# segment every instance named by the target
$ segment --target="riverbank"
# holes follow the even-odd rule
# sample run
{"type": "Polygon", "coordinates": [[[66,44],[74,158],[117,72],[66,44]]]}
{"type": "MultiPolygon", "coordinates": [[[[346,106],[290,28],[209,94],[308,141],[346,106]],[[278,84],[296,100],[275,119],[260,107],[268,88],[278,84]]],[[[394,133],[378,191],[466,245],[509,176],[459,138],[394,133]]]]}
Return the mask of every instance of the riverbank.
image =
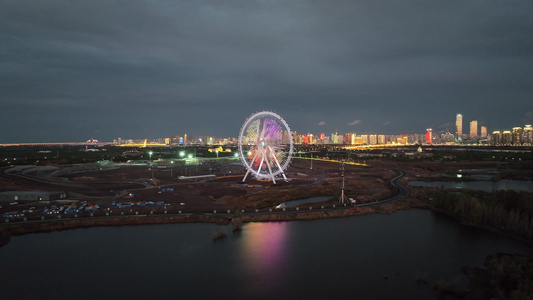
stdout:
{"type": "MultiPolygon", "coordinates": [[[[196,223],[198,222],[220,224],[221,225],[229,224],[230,219],[236,216],[233,214],[226,214],[222,213],[217,215],[196,215],[192,214],[176,215],[147,215],[93,218],[83,218],[66,220],[62,219],[21,223],[4,224],[0,225],[0,246],[7,244],[12,236],[16,236],[33,233],[39,233],[99,226],[125,226],[155,224],[182,223],[196,223]]],[[[353,207],[314,211],[278,211],[270,213],[258,214],[240,214],[239,217],[244,222],[271,222],[288,221],[309,220],[346,217],[378,213],[385,214],[390,214],[396,211],[414,208],[429,208],[427,202],[416,199],[406,199],[389,203],[378,206],[368,207],[353,207]]]]}
{"type": "Polygon", "coordinates": [[[533,245],[533,240],[511,234],[508,232],[493,227],[481,225],[468,220],[464,219],[452,214],[445,210],[436,208],[429,206],[428,208],[432,211],[446,216],[455,220],[462,225],[480,229],[499,235],[503,236],[523,242],[533,245]]]}

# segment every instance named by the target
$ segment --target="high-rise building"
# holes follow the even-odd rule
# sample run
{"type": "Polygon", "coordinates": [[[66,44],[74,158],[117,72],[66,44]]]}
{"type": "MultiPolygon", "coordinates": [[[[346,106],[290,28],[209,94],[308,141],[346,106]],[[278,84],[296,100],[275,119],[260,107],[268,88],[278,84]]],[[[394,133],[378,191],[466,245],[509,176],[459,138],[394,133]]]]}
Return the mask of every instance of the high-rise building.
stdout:
{"type": "Polygon", "coordinates": [[[501,144],[502,140],[502,137],[500,131],[493,131],[492,136],[492,143],[495,145],[501,144]]]}
{"type": "Polygon", "coordinates": [[[481,129],[480,132],[481,130],[480,136],[485,138],[486,136],[487,138],[487,127],[485,126],[481,126],[480,129],[481,129]]]}
{"type": "Polygon", "coordinates": [[[377,135],[369,135],[369,144],[375,145],[376,143],[377,145],[377,135]]]}
{"type": "Polygon", "coordinates": [[[478,124],[477,120],[472,120],[470,123],[470,138],[476,138],[478,135],[478,124]]]}
{"type": "Polygon", "coordinates": [[[345,136],[344,140],[344,144],[346,144],[350,145],[354,143],[355,137],[355,133],[346,133],[345,136]]]}
{"type": "Polygon", "coordinates": [[[358,135],[360,136],[355,136],[354,140],[352,141],[352,145],[360,145],[365,144],[365,140],[364,135],[358,135]]]}
{"type": "Polygon", "coordinates": [[[426,132],[426,143],[430,143],[431,144],[433,140],[432,135],[432,129],[430,128],[428,128],[426,132]]]}
{"type": "Polygon", "coordinates": [[[463,131],[463,125],[462,116],[461,114],[457,114],[456,117],[456,131],[457,139],[460,140],[462,139],[463,131]]]}
{"type": "Polygon", "coordinates": [[[378,135],[378,144],[384,144],[386,143],[385,136],[386,135],[378,135]]]}
{"type": "Polygon", "coordinates": [[[520,127],[514,127],[512,131],[512,141],[511,141],[513,145],[518,145],[522,144],[522,128],[520,127]]]}
{"type": "Polygon", "coordinates": [[[338,140],[337,133],[332,133],[331,136],[331,142],[334,144],[338,144],[338,140]]]}
{"type": "Polygon", "coordinates": [[[304,144],[304,136],[302,135],[298,135],[295,131],[294,143],[297,144],[304,144]]]}
{"type": "Polygon", "coordinates": [[[283,132],[282,143],[285,144],[290,144],[291,136],[290,132],[285,130],[283,132]]]}
{"type": "Polygon", "coordinates": [[[511,131],[503,131],[502,135],[502,139],[501,144],[507,145],[511,144],[512,140],[512,136],[511,131]]]}
{"type": "Polygon", "coordinates": [[[525,125],[524,129],[523,130],[523,143],[531,145],[533,142],[533,130],[531,125],[525,125]]]}

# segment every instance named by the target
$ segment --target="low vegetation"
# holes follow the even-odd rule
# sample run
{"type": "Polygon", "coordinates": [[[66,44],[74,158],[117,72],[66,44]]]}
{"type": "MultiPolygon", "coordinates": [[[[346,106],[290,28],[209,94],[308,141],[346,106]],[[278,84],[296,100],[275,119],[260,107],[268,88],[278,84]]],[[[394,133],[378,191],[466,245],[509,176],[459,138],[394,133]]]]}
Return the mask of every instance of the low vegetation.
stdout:
{"type": "Polygon", "coordinates": [[[457,299],[473,300],[496,299],[533,299],[533,259],[529,257],[517,255],[496,253],[487,256],[484,261],[483,266],[469,267],[463,267],[461,271],[465,275],[468,280],[468,286],[464,289],[459,287],[460,277],[450,281],[442,280],[435,284],[435,289],[444,294],[452,296],[457,299]]]}
{"type": "Polygon", "coordinates": [[[437,190],[433,192],[431,206],[433,210],[439,211],[447,214],[469,224],[504,233],[510,236],[533,242],[533,193],[521,192],[508,190],[504,191],[495,191],[490,193],[478,191],[453,192],[442,190],[437,190]]]}

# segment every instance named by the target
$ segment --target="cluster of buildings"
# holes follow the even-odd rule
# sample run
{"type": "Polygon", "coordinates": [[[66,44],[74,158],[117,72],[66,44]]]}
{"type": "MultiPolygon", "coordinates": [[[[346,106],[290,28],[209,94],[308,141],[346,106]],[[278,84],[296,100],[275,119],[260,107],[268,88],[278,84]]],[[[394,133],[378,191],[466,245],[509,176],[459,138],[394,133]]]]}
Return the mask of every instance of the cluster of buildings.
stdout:
{"type": "Polygon", "coordinates": [[[189,137],[186,133],[182,136],[177,136],[165,138],[154,139],[149,141],[145,140],[123,139],[120,137],[113,140],[113,144],[117,146],[184,146],[200,146],[223,145],[230,145],[237,144],[237,138],[232,137],[224,138],[219,138],[211,136],[195,136],[189,137]]]}
{"type": "MultiPolygon", "coordinates": [[[[463,114],[457,114],[455,121],[455,133],[447,132],[440,132],[435,134],[431,128],[428,128],[425,133],[415,134],[386,135],[380,134],[357,134],[353,132],[343,134],[335,133],[328,135],[321,133],[320,135],[306,134],[299,134],[295,131],[289,132],[283,132],[283,141],[288,143],[291,135],[295,144],[306,145],[402,145],[425,144],[452,144],[473,143],[501,145],[533,145],[532,129],[531,125],[525,125],[524,128],[518,127],[503,132],[495,131],[489,136],[487,127],[483,125],[480,126],[478,120],[470,120],[466,129],[463,125],[463,114]]],[[[181,136],[151,140],[148,144],[146,140],[127,140],[120,138],[114,140],[113,144],[121,146],[127,145],[164,146],[200,146],[223,145],[237,145],[238,141],[237,137],[219,138],[208,136],[188,136],[185,134],[181,136]]],[[[248,143],[245,139],[244,143],[248,143]]]]}
{"type": "Polygon", "coordinates": [[[295,144],[310,145],[318,144],[319,145],[334,144],[345,145],[374,145],[395,144],[399,145],[416,144],[422,144],[426,142],[426,134],[409,134],[393,135],[371,134],[370,135],[364,134],[356,134],[355,132],[342,134],[334,133],[328,136],[323,133],[317,136],[308,133],[307,135],[299,135],[295,132],[293,132],[293,139],[295,144]]]}
{"type": "Polygon", "coordinates": [[[524,128],[520,127],[515,127],[511,130],[499,131],[493,131],[491,136],[487,134],[487,126],[480,126],[480,133],[478,136],[478,121],[474,120],[470,121],[470,131],[468,135],[463,132],[463,118],[461,114],[457,114],[456,119],[456,142],[467,141],[478,142],[484,140],[489,141],[494,145],[533,145],[533,131],[531,125],[525,125],[524,128]]]}
{"type": "Polygon", "coordinates": [[[493,131],[492,136],[492,143],[495,145],[533,145],[533,131],[531,125],[525,125],[524,128],[520,127],[515,127],[511,130],[499,131],[493,131]]]}
{"type": "Polygon", "coordinates": [[[463,131],[463,117],[460,113],[456,115],[456,120],[455,125],[456,123],[455,142],[459,143],[463,141],[478,142],[481,140],[488,140],[489,138],[487,128],[486,126],[478,126],[478,120],[471,120],[469,123],[469,133],[463,131]]]}

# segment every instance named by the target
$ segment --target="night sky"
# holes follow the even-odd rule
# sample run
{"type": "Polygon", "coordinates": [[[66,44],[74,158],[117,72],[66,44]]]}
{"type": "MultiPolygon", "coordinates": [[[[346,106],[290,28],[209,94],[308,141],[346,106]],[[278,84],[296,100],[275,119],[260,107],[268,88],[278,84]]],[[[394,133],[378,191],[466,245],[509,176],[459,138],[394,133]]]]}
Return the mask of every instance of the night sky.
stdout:
{"type": "Polygon", "coordinates": [[[237,136],[241,125],[250,114],[263,109],[277,111],[297,133],[338,133],[383,134],[422,133],[427,129],[454,131],[455,114],[462,112],[466,129],[470,120],[477,120],[491,132],[533,123],[533,1],[448,0],[444,1],[355,1],[257,1],[101,0],[79,1],[51,0],[0,0],[0,143],[82,141],[92,138],[108,142],[115,138],[153,138],[183,135],[237,136]]]}

